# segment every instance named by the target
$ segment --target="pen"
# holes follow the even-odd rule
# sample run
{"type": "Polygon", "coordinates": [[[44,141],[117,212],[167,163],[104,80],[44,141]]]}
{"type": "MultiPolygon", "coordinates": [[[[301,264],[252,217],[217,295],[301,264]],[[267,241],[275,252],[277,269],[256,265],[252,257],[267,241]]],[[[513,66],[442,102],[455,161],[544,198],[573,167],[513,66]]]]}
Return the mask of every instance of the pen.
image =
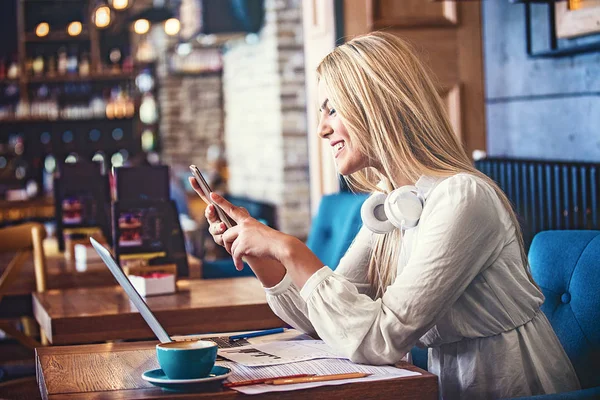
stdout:
{"type": "Polygon", "coordinates": [[[276,329],[271,329],[260,331],[255,332],[236,335],[230,336],[229,339],[230,341],[234,341],[256,337],[268,335],[279,333],[283,333],[285,331],[284,328],[274,328],[276,329]]]}
{"type": "Polygon", "coordinates": [[[314,374],[296,374],[298,375],[293,375],[276,377],[264,378],[248,380],[233,382],[228,382],[223,384],[224,387],[234,387],[250,385],[259,384],[268,384],[272,382],[277,379],[286,379],[306,377],[314,376],[314,374]]]}
{"type": "Polygon", "coordinates": [[[320,375],[309,377],[290,378],[278,379],[274,379],[270,384],[277,385],[293,384],[300,383],[304,383],[335,380],[359,378],[366,377],[372,374],[368,373],[363,373],[355,372],[353,373],[334,374],[328,375],[320,375]]]}

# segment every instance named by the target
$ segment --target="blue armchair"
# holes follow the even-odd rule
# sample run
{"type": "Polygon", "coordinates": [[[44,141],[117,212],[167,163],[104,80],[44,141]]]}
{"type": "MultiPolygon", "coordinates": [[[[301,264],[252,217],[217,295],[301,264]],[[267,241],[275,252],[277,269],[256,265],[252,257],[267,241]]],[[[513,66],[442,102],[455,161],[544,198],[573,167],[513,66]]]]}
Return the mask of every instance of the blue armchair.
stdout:
{"type": "MultiPolygon", "coordinates": [[[[360,207],[369,195],[363,194],[355,194],[346,192],[323,196],[317,214],[313,220],[306,244],[319,258],[325,264],[334,269],[348,248],[361,226],[360,207]]],[[[203,263],[203,277],[207,279],[244,276],[253,275],[251,269],[247,267],[241,272],[235,270],[231,258],[215,260],[203,263]]],[[[246,207],[254,217],[252,210],[246,207]]]]}
{"type": "Polygon", "coordinates": [[[546,298],[542,307],[572,363],[580,380],[582,390],[572,392],[521,398],[531,400],[600,399],[600,231],[572,231],[547,231],[537,234],[534,238],[529,251],[529,258],[533,277],[541,288],[546,298]]]}
{"type": "MultiPolygon", "coordinates": [[[[573,365],[579,378],[582,390],[565,393],[524,397],[519,400],[583,400],[600,399],[600,231],[584,231],[571,230],[567,231],[549,231],[541,232],[534,237],[529,252],[529,260],[533,276],[547,298],[541,308],[548,318],[573,365]]],[[[427,350],[415,348],[411,351],[415,365],[427,369],[427,350]]]]}
{"type": "Polygon", "coordinates": [[[333,269],[337,267],[338,263],[349,247],[362,225],[362,220],[360,214],[361,206],[368,196],[367,194],[357,194],[345,192],[324,196],[321,200],[317,214],[313,220],[306,244],[319,258],[323,263],[333,269]]]}

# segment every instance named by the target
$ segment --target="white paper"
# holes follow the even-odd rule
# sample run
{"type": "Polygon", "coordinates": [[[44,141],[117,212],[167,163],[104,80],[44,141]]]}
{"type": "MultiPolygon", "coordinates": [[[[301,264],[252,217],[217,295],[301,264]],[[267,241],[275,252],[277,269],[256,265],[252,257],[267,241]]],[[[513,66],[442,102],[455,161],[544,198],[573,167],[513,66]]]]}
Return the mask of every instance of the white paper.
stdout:
{"type": "Polygon", "coordinates": [[[327,345],[321,340],[301,340],[297,341],[281,341],[266,343],[256,344],[240,347],[220,349],[218,353],[221,357],[228,359],[247,366],[262,366],[284,364],[315,359],[332,358],[345,358],[338,355],[327,345]]]}
{"type": "Polygon", "coordinates": [[[410,376],[422,375],[420,373],[389,366],[376,366],[356,364],[346,359],[321,359],[315,360],[298,362],[291,364],[282,364],[274,366],[249,367],[233,362],[219,362],[218,364],[232,369],[232,374],[227,381],[234,382],[245,380],[303,374],[325,375],[358,372],[369,373],[373,375],[363,378],[305,383],[283,385],[272,385],[264,384],[235,387],[230,388],[249,395],[270,392],[289,391],[331,385],[340,385],[348,383],[374,381],[410,376]]]}

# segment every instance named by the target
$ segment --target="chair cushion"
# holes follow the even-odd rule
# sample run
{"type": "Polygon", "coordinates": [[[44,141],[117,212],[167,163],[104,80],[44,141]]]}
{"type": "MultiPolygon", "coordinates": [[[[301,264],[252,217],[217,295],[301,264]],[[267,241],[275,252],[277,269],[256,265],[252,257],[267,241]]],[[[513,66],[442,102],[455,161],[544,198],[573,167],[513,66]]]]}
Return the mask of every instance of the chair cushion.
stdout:
{"type": "Polygon", "coordinates": [[[600,235],[600,231],[545,231],[535,236],[529,252],[529,259],[533,277],[541,288],[546,298],[542,307],[577,372],[582,388],[600,387],[600,235]]]}
{"type": "Polygon", "coordinates": [[[368,196],[365,194],[357,194],[345,192],[324,196],[321,200],[320,205],[316,216],[313,220],[306,245],[319,257],[323,263],[333,269],[335,269],[361,227],[362,223],[360,212],[360,208],[368,196]]]}

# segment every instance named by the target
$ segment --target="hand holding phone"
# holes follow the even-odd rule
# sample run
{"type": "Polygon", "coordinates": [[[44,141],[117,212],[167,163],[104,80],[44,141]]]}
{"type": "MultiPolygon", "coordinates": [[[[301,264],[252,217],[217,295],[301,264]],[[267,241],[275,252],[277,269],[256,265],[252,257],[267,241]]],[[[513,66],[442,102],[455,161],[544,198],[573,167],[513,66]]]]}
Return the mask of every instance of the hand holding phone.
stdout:
{"type": "Polygon", "coordinates": [[[190,165],[189,167],[204,196],[203,200],[209,204],[213,205],[220,220],[229,228],[236,225],[236,222],[232,219],[211,199],[210,194],[212,191],[208,184],[203,177],[199,169],[194,165],[190,165]]]}

